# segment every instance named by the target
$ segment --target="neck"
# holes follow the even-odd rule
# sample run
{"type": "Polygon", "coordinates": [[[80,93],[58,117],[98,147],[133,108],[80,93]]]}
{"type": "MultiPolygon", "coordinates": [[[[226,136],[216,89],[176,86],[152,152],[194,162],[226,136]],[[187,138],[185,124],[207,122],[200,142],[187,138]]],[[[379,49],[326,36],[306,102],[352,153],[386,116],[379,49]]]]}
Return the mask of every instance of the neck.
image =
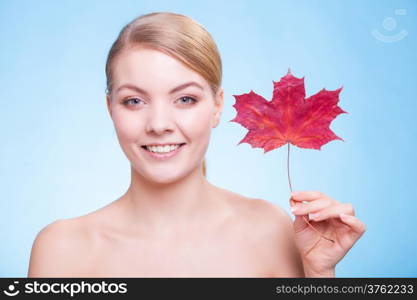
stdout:
{"type": "Polygon", "coordinates": [[[150,231],[155,231],[170,234],[174,232],[189,230],[191,226],[202,223],[202,220],[218,215],[221,208],[220,198],[215,196],[215,187],[208,182],[202,172],[202,167],[196,169],[185,177],[170,183],[163,183],[151,182],[139,174],[131,166],[131,184],[124,197],[124,205],[130,219],[129,223],[133,226],[140,226],[150,231]]]}

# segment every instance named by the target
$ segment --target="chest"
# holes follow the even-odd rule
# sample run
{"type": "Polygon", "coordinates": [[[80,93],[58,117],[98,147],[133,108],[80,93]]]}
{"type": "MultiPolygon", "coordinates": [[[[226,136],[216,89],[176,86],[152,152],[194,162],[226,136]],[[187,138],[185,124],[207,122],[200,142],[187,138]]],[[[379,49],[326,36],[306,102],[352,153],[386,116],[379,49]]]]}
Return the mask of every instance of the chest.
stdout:
{"type": "Polygon", "coordinates": [[[207,236],[196,239],[182,240],[153,240],[113,242],[103,244],[94,256],[94,260],[87,264],[89,276],[106,277],[268,277],[268,267],[254,243],[250,240],[238,235],[230,236],[220,234],[216,236],[207,236]]]}

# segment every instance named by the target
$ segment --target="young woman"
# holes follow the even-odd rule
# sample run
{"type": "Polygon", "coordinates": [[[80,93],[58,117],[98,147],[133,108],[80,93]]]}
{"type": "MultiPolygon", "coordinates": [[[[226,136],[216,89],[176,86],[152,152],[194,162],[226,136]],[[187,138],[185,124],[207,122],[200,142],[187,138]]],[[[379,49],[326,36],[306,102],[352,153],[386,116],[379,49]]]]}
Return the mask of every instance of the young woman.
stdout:
{"type": "Polygon", "coordinates": [[[219,123],[224,101],[221,85],[222,67],[217,47],[210,34],[199,24],[187,16],[171,13],[151,13],[137,18],[124,27],[110,50],[106,66],[107,86],[106,100],[109,113],[114,125],[121,148],[131,164],[131,183],[125,194],[108,205],[86,215],[70,219],[62,219],[49,224],[39,232],[33,244],[28,273],[28,277],[334,277],[336,265],[365,231],[365,225],[355,216],[352,205],[339,202],[318,191],[306,191],[289,199],[296,216],[294,223],[283,209],[263,199],[252,199],[213,185],[206,180],[204,156],[208,147],[211,132],[219,123]],[[317,230],[307,225],[302,217],[309,217],[309,213],[321,214],[310,222],[317,230]],[[318,231],[334,241],[323,239],[318,231]]]}

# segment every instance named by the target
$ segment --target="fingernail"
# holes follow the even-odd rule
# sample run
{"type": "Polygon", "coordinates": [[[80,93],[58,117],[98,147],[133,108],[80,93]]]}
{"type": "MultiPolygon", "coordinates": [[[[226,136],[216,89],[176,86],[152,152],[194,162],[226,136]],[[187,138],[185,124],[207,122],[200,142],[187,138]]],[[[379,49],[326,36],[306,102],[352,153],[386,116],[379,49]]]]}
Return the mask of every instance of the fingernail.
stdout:
{"type": "Polygon", "coordinates": [[[295,206],[291,207],[291,209],[292,213],[296,212],[298,208],[296,207],[298,206],[295,206]]]}
{"type": "Polygon", "coordinates": [[[345,219],[349,217],[349,215],[342,213],[339,214],[340,218],[345,219]]]}
{"type": "Polygon", "coordinates": [[[312,213],[310,214],[310,218],[314,220],[314,219],[318,219],[320,217],[320,213],[318,212],[316,213],[312,213]]]}

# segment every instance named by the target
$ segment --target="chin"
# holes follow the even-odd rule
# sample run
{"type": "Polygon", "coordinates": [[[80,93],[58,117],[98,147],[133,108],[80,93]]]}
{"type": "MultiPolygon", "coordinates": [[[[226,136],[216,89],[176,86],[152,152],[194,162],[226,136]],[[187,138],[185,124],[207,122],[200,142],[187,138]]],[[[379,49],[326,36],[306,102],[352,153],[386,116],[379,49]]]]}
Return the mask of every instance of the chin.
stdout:
{"type": "Polygon", "coordinates": [[[169,171],[171,172],[160,170],[159,172],[154,170],[154,171],[147,172],[143,174],[146,178],[149,181],[156,184],[171,184],[177,181],[182,179],[185,175],[181,173],[176,171],[169,171]]]}
{"type": "Polygon", "coordinates": [[[150,177],[149,180],[155,183],[160,184],[170,184],[175,182],[182,178],[183,177],[176,176],[174,175],[170,176],[166,174],[164,175],[159,176],[155,175],[150,177]]]}

